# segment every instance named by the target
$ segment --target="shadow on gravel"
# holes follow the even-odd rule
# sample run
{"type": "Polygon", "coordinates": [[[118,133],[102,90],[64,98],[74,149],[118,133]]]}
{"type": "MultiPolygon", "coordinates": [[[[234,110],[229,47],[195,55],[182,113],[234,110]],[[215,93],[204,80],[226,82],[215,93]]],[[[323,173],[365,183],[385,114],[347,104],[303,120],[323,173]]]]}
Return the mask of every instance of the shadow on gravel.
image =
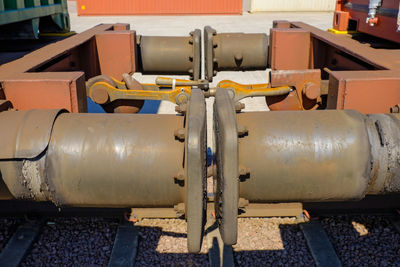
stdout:
{"type": "MultiPolygon", "coordinates": [[[[298,224],[279,224],[280,239],[275,236],[270,236],[265,232],[255,236],[254,240],[258,235],[258,239],[262,238],[261,245],[265,249],[257,250],[235,251],[234,254],[235,262],[236,266],[315,266],[311,255],[309,251],[303,234],[298,224]],[[266,250],[265,247],[271,248],[266,250]],[[283,248],[278,249],[283,246],[283,248]]],[[[255,247],[255,244],[251,245],[253,239],[249,238],[245,238],[242,242],[247,242],[249,247],[255,247]]],[[[268,231],[272,233],[274,231],[268,231]]]]}
{"type": "Polygon", "coordinates": [[[22,219],[14,218],[0,218],[0,252],[2,251],[13,234],[21,223],[22,219]]]}
{"type": "Polygon", "coordinates": [[[30,250],[21,264],[21,266],[107,266],[109,260],[117,229],[119,224],[118,220],[113,219],[95,218],[55,218],[48,219],[42,230],[38,239],[32,246],[30,250]]]}
{"type": "MultiPolygon", "coordinates": [[[[208,266],[208,254],[201,254],[179,253],[178,251],[186,250],[186,239],[187,237],[186,233],[180,233],[168,231],[163,231],[161,227],[136,226],[139,231],[139,244],[136,259],[135,267],[144,266],[208,266]],[[177,251],[176,253],[170,251],[177,251]]],[[[205,239],[203,242],[203,247],[204,245],[205,239]]]]}
{"type": "Polygon", "coordinates": [[[359,215],[357,216],[341,216],[325,218],[320,221],[322,225],[328,235],[343,266],[400,266],[400,234],[396,230],[388,217],[380,216],[365,216],[359,215]]]}

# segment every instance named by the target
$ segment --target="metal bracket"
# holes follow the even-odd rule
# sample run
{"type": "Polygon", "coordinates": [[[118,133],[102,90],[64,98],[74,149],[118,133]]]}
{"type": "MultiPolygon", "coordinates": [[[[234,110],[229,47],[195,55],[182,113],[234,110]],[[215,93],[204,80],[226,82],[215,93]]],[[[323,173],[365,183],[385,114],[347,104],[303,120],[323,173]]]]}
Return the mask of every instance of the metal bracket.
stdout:
{"type": "Polygon", "coordinates": [[[185,212],[187,221],[187,243],[189,252],[196,253],[200,251],[203,238],[203,234],[206,216],[206,199],[207,195],[206,190],[207,164],[207,136],[206,113],[206,107],[204,95],[200,89],[192,89],[189,101],[185,128],[187,132],[185,142],[185,160],[186,180],[185,184],[186,198],[185,212]]]}
{"type": "Polygon", "coordinates": [[[308,69],[304,70],[272,70],[270,73],[270,87],[288,86],[292,86],[296,88],[286,96],[266,97],[267,103],[271,111],[272,110],[313,110],[317,108],[318,104],[321,100],[321,71],[318,69],[308,69]]]}
{"type": "Polygon", "coordinates": [[[211,82],[213,80],[213,76],[215,76],[214,71],[214,65],[213,44],[213,37],[216,33],[216,30],[210,27],[211,26],[206,26],[204,29],[204,43],[205,63],[205,79],[211,82]]]}
{"type": "Polygon", "coordinates": [[[216,185],[215,200],[215,215],[219,226],[222,239],[226,245],[234,245],[237,241],[237,222],[238,210],[239,188],[238,153],[238,134],[236,119],[236,112],[231,98],[227,90],[217,90],[215,98],[214,109],[214,131],[216,147],[216,155],[217,173],[213,180],[216,185]]]}

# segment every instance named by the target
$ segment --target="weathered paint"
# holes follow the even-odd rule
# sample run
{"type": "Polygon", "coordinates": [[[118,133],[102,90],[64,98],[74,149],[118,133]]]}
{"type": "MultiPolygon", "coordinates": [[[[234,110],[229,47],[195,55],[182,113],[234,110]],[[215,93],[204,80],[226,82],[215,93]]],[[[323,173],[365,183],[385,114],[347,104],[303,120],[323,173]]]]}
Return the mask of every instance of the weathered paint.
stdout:
{"type": "Polygon", "coordinates": [[[165,15],[174,15],[178,14],[182,15],[187,14],[241,14],[242,10],[242,0],[207,0],[203,1],[193,0],[171,0],[167,1],[163,0],[116,0],[112,1],[108,0],[77,0],[77,9],[78,15],[165,15]]]}

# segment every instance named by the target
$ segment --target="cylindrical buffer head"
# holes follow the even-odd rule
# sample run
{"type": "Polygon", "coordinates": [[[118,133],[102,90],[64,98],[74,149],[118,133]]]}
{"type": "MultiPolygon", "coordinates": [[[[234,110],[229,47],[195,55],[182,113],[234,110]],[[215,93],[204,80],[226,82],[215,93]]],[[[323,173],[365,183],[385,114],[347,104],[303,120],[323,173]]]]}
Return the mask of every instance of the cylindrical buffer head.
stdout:
{"type": "Polygon", "coordinates": [[[211,82],[218,71],[229,70],[265,70],[267,67],[268,57],[269,37],[265,34],[226,33],[217,33],[214,29],[207,25],[204,29],[204,42],[205,64],[205,79],[211,82]]]}
{"type": "MultiPolygon", "coordinates": [[[[4,181],[15,198],[31,198],[35,200],[50,200],[59,205],[90,207],[165,207],[184,202],[184,188],[175,183],[174,178],[182,169],[183,159],[184,143],[176,139],[174,135],[175,129],[184,128],[184,120],[182,116],[168,115],[132,115],[116,114],[112,115],[92,114],[73,114],[63,113],[58,116],[50,127],[51,133],[47,147],[37,155],[31,158],[12,159],[1,162],[0,167],[4,181]]],[[[22,122],[21,129],[26,123],[22,122]]]]}
{"type": "Polygon", "coordinates": [[[192,76],[195,81],[201,78],[201,31],[197,29],[187,37],[146,36],[141,36],[139,45],[141,60],[141,70],[145,73],[179,74],[188,75],[192,76]]]}
{"type": "Polygon", "coordinates": [[[237,229],[236,220],[238,213],[238,203],[240,197],[251,203],[330,201],[360,200],[367,194],[375,194],[400,193],[400,116],[384,114],[364,115],[356,111],[346,110],[308,111],[258,112],[236,114],[227,92],[223,90],[217,90],[214,106],[214,118],[216,141],[217,165],[215,198],[216,216],[221,229],[221,235],[225,243],[230,245],[236,243],[237,229]]]}

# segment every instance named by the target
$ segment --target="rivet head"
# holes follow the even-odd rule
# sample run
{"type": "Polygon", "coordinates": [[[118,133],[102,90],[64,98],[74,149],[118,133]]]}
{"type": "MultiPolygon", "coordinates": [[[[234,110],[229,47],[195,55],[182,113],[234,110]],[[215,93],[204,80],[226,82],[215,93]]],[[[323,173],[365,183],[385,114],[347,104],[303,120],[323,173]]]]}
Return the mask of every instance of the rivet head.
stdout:
{"type": "Polygon", "coordinates": [[[177,139],[182,140],[186,139],[185,138],[185,129],[183,128],[178,128],[180,129],[177,129],[174,131],[174,135],[177,139]]]}

